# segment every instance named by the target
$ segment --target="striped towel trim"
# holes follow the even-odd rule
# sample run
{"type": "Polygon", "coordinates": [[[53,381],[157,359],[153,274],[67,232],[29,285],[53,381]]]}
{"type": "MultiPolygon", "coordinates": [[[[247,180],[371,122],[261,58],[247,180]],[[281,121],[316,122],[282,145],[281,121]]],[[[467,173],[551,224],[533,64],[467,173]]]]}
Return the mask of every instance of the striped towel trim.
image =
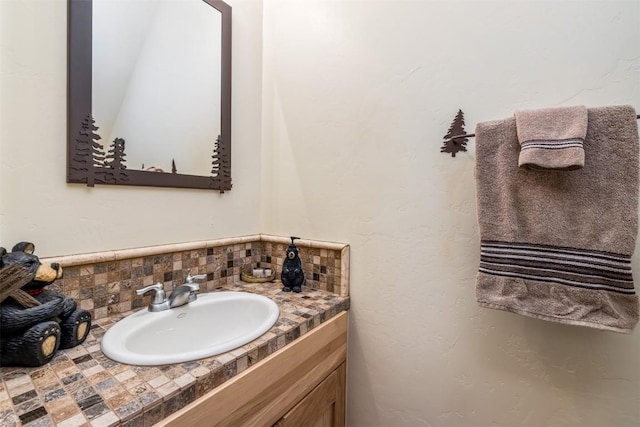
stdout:
{"type": "Polygon", "coordinates": [[[493,275],[557,283],[570,286],[596,290],[603,290],[626,294],[635,294],[630,256],[600,251],[592,251],[573,248],[512,242],[482,241],[481,245],[480,272],[493,275]]]}
{"type": "Polygon", "coordinates": [[[533,140],[525,141],[521,143],[521,150],[529,149],[533,148],[548,149],[561,149],[574,147],[579,148],[583,148],[583,139],[577,138],[571,138],[573,139],[553,140],[533,140]]]}

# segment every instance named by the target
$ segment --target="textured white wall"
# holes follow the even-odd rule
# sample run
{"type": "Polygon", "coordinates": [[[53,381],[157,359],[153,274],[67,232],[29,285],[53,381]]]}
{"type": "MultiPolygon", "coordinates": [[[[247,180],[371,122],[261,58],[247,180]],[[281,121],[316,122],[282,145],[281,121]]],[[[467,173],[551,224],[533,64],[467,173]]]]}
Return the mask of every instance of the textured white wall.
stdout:
{"type": "Polygon", "coordinates": [[[262,0],[228,0],[233,9],[233,99],[232,148],[234,189],[222,195],[213,191],[115,186],[100,186],[89,188],[76,184],[66,184],[66,60],[67,0],[1,0],[0,9],[0,245],[8,247],[21,240],[33,241],[40,256],[61,255],[259,233],[260,184],[262,20],[262,0]]]}
{"type": "MultiPolygon", "coordinates": [[[[508,117],[515,109],[584,103],[589,106],[631,104],[640,109],[640,1],[561,2],[521,1],[444,1],[266,0],[264,13],[263,232],[351,243],[352,298],[348,390],[348,420],[350,426],[635,426],[640,425],[640,330],[629,336],[555,324],[476,307],[473,283],[479,258],[474,185],[474,145],[454,159],[439,152],[442,139],[459,107],[465,111],[469,132],[477,122],[508,117]]],[[[637,250],[633,268],[640,275],[640,254],[637,250]]]]}

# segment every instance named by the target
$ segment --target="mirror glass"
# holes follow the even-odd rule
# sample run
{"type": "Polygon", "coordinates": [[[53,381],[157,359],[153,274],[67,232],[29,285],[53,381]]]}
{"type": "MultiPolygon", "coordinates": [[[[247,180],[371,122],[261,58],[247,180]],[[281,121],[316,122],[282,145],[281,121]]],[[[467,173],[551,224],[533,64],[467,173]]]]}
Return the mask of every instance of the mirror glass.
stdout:
{"type": "Polygon", "coordinates": [[[178,173],[209,176],[212,167],[210,153],[220,132],[221,62],[221,13],[201,0],[93,0],[92,81],[92,112],[105,153],[116,138],[124,138],[126,148],[126,163],[128,168],[155,171],[172,171],[174,166],[178,173]]]}
{"type": "Polygon", "coordinates": [[[231,188],[230,163],[230,42],[231,8],[223,2],[218,0],[69,0],[69,109],[68,182],[81,182],[91,186],[98,184],[146,185],[212,189],[223,191],[231,188]]]}

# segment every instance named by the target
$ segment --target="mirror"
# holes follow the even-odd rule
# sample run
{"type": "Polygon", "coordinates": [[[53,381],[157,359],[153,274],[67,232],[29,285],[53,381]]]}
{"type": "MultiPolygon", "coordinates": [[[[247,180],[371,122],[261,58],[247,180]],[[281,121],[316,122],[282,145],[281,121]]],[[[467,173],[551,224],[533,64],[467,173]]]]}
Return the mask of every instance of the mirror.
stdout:
{"type": "Polygon", "coordinates": [[[67,182],[74,183],[154,186],[211,189],[223,192],[231,188],[231,7],[219,0],[68,0],[68,119],[67,182]]]}

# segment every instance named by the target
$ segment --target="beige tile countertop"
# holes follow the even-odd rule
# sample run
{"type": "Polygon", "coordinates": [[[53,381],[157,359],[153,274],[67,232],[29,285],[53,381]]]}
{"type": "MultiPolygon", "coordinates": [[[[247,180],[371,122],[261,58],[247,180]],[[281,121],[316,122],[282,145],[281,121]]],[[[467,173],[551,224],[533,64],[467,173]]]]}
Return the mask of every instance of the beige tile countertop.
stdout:
{"type": "Polygon", "coordinates": [[[337,314],[349,308],[349,298],[320,290],[305,288],[299,294],[281,292],[281,285],[276,283],[253,284],[239,283],[215,289],[253,292],[270,297],[280,306],[280,317],[274,326],[261,337],[238,349],[213,357],[179,364],[145,367],[120,364],[106,357],[100,350],[101,338],[110,326],[132,312],[95,321],[86,342],[74,348],[59,351],[50,363],[37,368],[9,367],[0,368],[0,425],[6,427],[23,425],[30,427],[59,426],[150,426],[203,395],[337,314]]]}

